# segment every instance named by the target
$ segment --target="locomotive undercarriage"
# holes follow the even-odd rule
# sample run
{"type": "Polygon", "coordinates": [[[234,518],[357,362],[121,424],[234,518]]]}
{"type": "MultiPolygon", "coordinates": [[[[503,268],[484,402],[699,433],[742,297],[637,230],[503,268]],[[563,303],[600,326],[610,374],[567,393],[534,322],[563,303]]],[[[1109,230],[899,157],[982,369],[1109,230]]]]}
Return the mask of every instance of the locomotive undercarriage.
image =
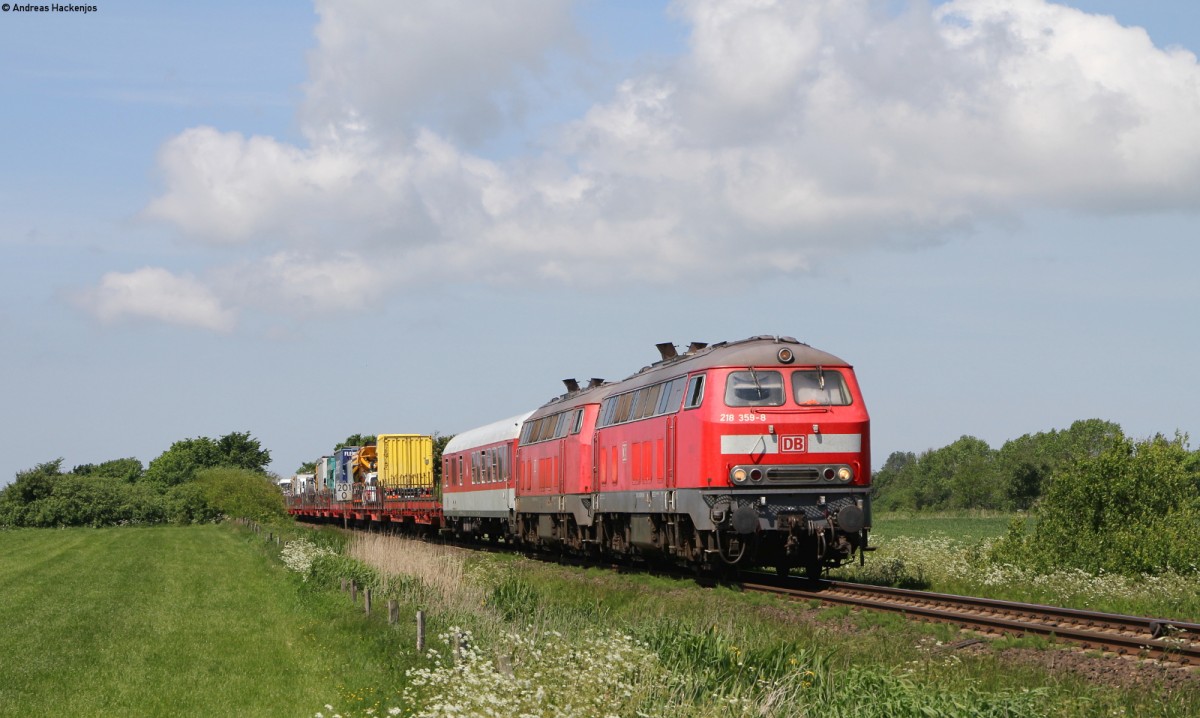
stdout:
{"type": "Polygon", "coordinates": [[[841,487],[829,487],[824,494],[817,491],[678,491],[668,490],[582,496],[565,495],[521,498],[510,529],[513,535],[528,545],[542,545],[566,552],[617,557],[639,557],[651,560],[667,559],[714,570],[773,565],[781,575],[798,568],[817,578],[825,568],[840,566],[867,549],[869,506],[866,492],[850,492],[841,487]]]}

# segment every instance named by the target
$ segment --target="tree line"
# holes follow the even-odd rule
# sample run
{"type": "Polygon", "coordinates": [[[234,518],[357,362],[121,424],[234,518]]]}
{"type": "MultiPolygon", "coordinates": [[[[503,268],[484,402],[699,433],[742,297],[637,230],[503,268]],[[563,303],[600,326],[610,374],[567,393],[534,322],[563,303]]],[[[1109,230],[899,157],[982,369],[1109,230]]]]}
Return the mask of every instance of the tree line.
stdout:
{"type": "Polygon", "coordinates": [[[266,472],[271,453],[247,432],[233,432],[217,438],[201,437],[178,441],[144,467],[137,458],[121,458],[97,464],[83,464],[64,472],[61,457],[17,473],[15,481],[0,491],[0,527],[46,527],[209,522],[228,515],[263,519],[287,514],[277,483],[266,472]]]}
{"type": "Polygon", "coordinates": [[[1200,451],[1189,450],[1187,435],[1157,436],[1142,440],[1129,439],[1116,423],[1093,419],[1075,422],[1066,430],[1026,434],[993,451],[987,443],[968,435],[942,448],[919,453],[894,452],[873,479],[873,507],[877,510],[937,511],[971,509],[1028,512],[1012,524],[1006,537],[992,548],[992,559],[1044,571],[1068,568],[1129,574],[1200,573],[1200,451]]]}
{"type": "Polygon", "coordinates": [[[1068,429],[1028,434],[1006,442],[996,451],[981,439],[966,435],[944,447],[917,454],[910,452],[893,452],[872,479],[873,506],[878,510],[938,511],[970,509],[1005,511],[1027,511],[1041,497],[1054,473],[1081,459],[1097,455],[1111,440],[1124,436],[1121,427],[1113,422],[1091,419],[1074,422],[1068,429]]]}

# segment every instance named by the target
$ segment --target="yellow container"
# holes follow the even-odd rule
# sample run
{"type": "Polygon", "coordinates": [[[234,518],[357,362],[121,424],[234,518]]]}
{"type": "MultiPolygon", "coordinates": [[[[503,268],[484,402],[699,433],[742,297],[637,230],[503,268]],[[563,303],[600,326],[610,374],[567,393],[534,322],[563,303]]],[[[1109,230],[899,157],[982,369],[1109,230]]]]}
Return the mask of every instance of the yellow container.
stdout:
{"type": "Polygon", "coordinates": [[[427,435],[405,434],[378,434],[377,439],[377,484],[388,489],[414,489],[431,491],[433,487],[433,450],[432,437],[427,435]]]}

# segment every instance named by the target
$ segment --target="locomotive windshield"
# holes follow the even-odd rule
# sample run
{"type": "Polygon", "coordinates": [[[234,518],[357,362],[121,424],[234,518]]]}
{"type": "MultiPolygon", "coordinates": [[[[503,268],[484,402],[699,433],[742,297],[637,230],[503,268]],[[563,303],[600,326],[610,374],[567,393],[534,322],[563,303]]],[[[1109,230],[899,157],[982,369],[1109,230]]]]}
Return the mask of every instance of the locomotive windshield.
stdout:
{"type": "Polygon", "coordinates": [[[727,380],[725,399],[726,405],[730,407],[755,406],[781,406],[784,402],[784,393],[782,375],[777,371],[757,371],[752,370],[731,372],[727,380]]]}
{"type": "Polygon", "coordinates": [[[816,370],[800,370],[792,372],[792,384],[795,401],[799,405],[847,406],[851,404],[851,396],[841,372],[818,369],[816,370]]]}

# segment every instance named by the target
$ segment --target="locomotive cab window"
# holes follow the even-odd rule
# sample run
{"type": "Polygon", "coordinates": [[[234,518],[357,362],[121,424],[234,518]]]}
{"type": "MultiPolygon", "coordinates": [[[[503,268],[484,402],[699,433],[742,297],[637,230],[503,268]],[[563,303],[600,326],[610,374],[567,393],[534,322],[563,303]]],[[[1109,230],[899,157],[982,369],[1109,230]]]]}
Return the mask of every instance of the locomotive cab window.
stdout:
{"type": "Polygon", "coordinates": [[[698,407],[702,403],[704,392],[704,383],[705,375],[699,375],[691,378],[687,387],[685,408],[690,409],[698,407]]]}
{"type": "Polygon", "coordinates": [[[747,370],[731,372],[727,380],[725,399],[726,405],[730,407],[757,406],[781,406],[784,402],[783,376],[777,371],[765,371],[747,370]]]}
{"type": "Polygon", "coordinates": [[[818,370],[801,370],[793,372],[791,377],[794,398],[797,405],[846,406],[852,403],[851,396],[842,374],[836,371],[816,369],[818,370]]]}

